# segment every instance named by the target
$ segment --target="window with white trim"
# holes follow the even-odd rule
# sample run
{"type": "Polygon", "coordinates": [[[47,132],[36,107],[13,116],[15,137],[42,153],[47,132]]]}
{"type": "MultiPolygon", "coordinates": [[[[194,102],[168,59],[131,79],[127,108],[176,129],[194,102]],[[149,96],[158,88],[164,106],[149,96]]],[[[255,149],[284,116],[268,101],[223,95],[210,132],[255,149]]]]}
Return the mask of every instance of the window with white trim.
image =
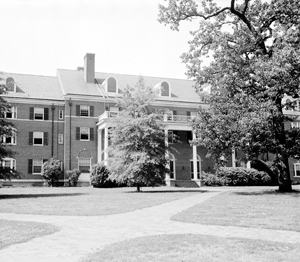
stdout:
{"type": "Polygon", "coordinates": [[[44,120],[44,108],[39,108],[35,107],[34,110],[34,119],[37,120],[44,120]]]}
{"type": "Polygon", "coordinates": [[[78,169],[83,173],[89,173],[90,168],[91,164],[91,158],[78,157],[78,169]]]}
{"type": "Polygon", "coordinates": [[[80,140],[89,141],[90,133],[89,131],[91,130],[87,127],[80,127],[80,140]]]}
{"type": "Polygon", "coordinates": [[[59,110],[59,120],[63,120],[64,118],[64,111],[63,110],[59,110]]]}
{"type": "Polygon", "coordinates": [[[43,145],[44,143],[44,132],[33,132],[33,145],[43,145]]]}
{"type": "Polygon", "coordinates": [[[42,169],[43,161],[43,159],[33,159],[32,164],[33,162],[32,169],[32,173],[35,174],[40,174],[42,169]]]}
{"type": "Polygon", "coordinates": [[[10,119],[16,119],[17,117],[17,108],[16,106],[12,106],[9,111],[8,110],[5,114],[5,118],[10,119]]]}
{"type": "Polygon", "coordinates": [[[15,170],[16,168],[16,160],[12,158],[3,158],[1,162],[1,166],[4,168],[7,168],[15,170]]]}
{"type": "Polygon", "coordinates": [[[300,177],[300,163],[294,163],[294,176],[296,177],[300,177]]]}
{"type": "Polygon", "coordinates": [[[85,105],[80,105],[80,116],[89,116],[90,114],[90,107],[85,105]]]}
{"type": "Polygon", "coordinates": [[[58,134],[58,144],[63,144],[63,137],[64,139],[63,135],[64,134],[58,134]]]}
{"type": "Polygon", "coordinates": [[[300,122],[291,122],[291,128],[300,128],[300,122]]]}
{"type": "Polygon", "coordinates": [[[2,138],[2,143],[8,145],[16,145],[16,135],[15,133],[11,136],[5,136],[5,134],[2,138]]]}

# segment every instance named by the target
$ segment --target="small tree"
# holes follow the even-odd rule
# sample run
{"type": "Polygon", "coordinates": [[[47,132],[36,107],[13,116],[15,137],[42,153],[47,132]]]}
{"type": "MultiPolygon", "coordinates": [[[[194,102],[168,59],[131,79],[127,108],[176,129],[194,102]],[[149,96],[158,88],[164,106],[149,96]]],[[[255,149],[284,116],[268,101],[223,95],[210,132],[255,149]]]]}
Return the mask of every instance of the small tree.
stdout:
{"type": "Polygon", "coordinates": [[[78,182],[79,177],[81,173],[82,172],[78,169],[74,169],[72,170],[68,170],[66,171],[68,178],[70,188],[71,187],[76,187],[78,182]]]}
{"type": "MultiPolygon", "coordinates": [[[[13,169],[9,167],[6,167],[2,165],[3,158],[8,157],[12,157],[13,155],[13,151],[3,143],[3,137],[7,137],[12,136],[14,132],[14,128],[13,124],[5,120],[5,116],[7,112],[10,112],[11,108],[10,104],[3,98],[3,95],[6,94],[6,87],[4,84],[0,84],[0,179],[5,179],[18,178],[20,177],[20,173],[13,169]]],[[[1,77],[0,80],[2,80],[1,77]]]]}
{"type": "Polygon", "coordinates": [[[159,122],[161,119],[159,114],[157,114],[151,104],[154,100],[156,96],[155,92],[151,89],[145,87],[143,79],[141,77],[134,88],[128,87],[125,90],[122,99],[119,100],[118,105],[121,109],[120,113],[113,121],[114,128],[111,129],[110,136],[110,141],[108,165],[110,173],[110,178],[120,183],[126,182],[137,187],[137,191],[140,191],[140,187],[144,185],[152,185],[164,183],[165,173],[168,172],[166,155],[165,134],[163,127],[159,122]]]}
{"type": "Polygon", "coordinates": [[[57,181],[58,181],[59,176],[62,174],[61,165],[61,161],[54,158],[52,158],[48,161],[44,162],[43,166],[42,167],[41,175],[44,179],[45,182],[44,183],[45,186],[50,186],[50,187],[54,186],[54,182],[57,181]]]}
{"type": "Polygon", "coordinates": [[[109,179],[109,172],[103,161],[92,166],[90,177],[91,185],[94,187],[106,187],[108,184],[112,184],[110,180],[109,179]]]}

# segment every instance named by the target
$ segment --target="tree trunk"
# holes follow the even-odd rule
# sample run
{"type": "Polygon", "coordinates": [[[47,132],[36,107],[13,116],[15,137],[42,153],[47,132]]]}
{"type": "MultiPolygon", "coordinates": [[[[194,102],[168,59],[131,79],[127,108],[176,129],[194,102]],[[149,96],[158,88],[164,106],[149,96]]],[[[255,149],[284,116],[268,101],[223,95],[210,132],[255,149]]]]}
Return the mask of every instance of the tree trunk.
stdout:
{"type": "Polygon", "coordinates": [[[291,192],[292,190],[292,182],[290,176],[289,169],[289,165],[288,158],[285,158],[282,163],[278,169],[278,182],[279,186],[278,191],[281,192],[291,192]]]}
{"type": "Polygon", "coordinates": [[[141,192],[140,187],[139,183],[138,185],[137,183],[137,192],[141,192]]]}

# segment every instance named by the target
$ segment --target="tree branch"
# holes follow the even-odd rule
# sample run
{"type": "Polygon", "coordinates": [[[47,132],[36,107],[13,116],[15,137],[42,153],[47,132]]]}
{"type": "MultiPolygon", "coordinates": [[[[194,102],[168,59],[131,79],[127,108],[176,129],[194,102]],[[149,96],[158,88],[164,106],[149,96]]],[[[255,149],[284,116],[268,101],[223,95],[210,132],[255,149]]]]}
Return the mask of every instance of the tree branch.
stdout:
{"type": "Polygon", "coordinates": [[[247,26],[250,31],[252,32],[253,30],[251,25],[249,21],[245,16],[246,9],[248,6],[248,4],[249,0],[245,0],[246,4],[244,10],[242,14],[236,10],[234,6],[235,6],[235,0],[231,0],[231,4],[230,11],[243,21],[247,26]]]}

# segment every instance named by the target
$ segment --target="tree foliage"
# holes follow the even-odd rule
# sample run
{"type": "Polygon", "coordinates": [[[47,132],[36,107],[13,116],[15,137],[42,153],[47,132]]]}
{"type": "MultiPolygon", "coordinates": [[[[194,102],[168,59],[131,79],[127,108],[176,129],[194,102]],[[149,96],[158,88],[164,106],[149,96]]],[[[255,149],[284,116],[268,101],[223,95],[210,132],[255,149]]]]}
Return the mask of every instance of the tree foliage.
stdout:
{"type": "Polygon", "coordinates": [[[2,162],[4,158],[13,156],[13,152],[10,147],[6,145],[3,141],[3,138],[6,137],[12,136],[14,131],[14,127],[12,123],[8,122],[5,118],[7,112],[10,112],[11,108],[10,104],[4,99],[3,95],[7,94],[6,93],[6,87],[4,84],[0,84],[0,179],[7,179],[16,178],[20,177],[20,173],[15,170],[8,167],[6,167],[2,166],[2,162]]]}
{"type": "Polygon", "coordinates": [[[130,185],[136,185],[139,192],[140,187],[144,185],[153,185],[157,183],[162,184],[164,181],[165,173],[168,172],[165,151],[166,150],[164,129],[159,122],[161,120],[160,115],[156,113],[154,109],[151,105],[157,94],[151,89],[146,87],[141,77],[134,88],[130,87],[126,88],[121,99],[119,100],[118,105],[121,110],[119,114],[113,121],[113,127],[110,133],[110,141],[108,167],[110,174],[110,179],[122,183],[126,182],[130,185]]]}
{"type": "Polygon", "coordinates": [[[55,183],[56,182],[58,181],[59,177],[60,176],[62,175],[61,162],[60,160],[53,158],[51,158],[51,159],[43,163],[41,172],[41,176],[42,176],[45,182],[44,185],[52,187],[55,183]]]}
{"type": "Polygon", "coordinates": [[[199,29],[192,33],[193,39],[189,42],[190,50],[181,57],[186,64],[188,76],[196,80],[196,88],[198,92],[204,83],[210,84],[218,98],[212,98],[209,114],[201,110],[201,120],[210,118],[217,124],[217,118],[226,125],[221,128],[216,127],[204,121],[205,128],[198,129],[198,132],[206,130],[200,143],[208,145],[212,141],[213,145],[210,151],[210,155],[218,155],[220,150],[228,153],[231,146],[238,147],[244,150],[249,159],[262,152],[268,151],[275,154],[274,164],[277,168],[279,180],[279,190],[291,191],[291,183],[288,162],[289,157],[299,158],[299,130],[294,129],[286,130],[284,124],[293,119],[283,113],[284,106],[295,107],[293,99],[288,105],[283,102],[286,95],[295,98],[299,98],[300,54],[300,2],[296,0],[272,0],[267,2],[259,0],[227,0],[225,7],[220,7],[212,0],[204,0],[199,7],[197,2],[192,0],[170,0],[168,6],[160,6],[160,22],[171,25],[172,30],[178,30],[179,23],[184,20],[199,19],[199,29]],[[245,108],[243,104],[247,104],[248,110],[255,114],[255,118],[245,117],[245,108]],[[211,59],[211,63],[207,66],[203,66],[203,61],[208,55],[211,59]],[[238,118],[238,113],[233,110],[239,110],[243,113],[238,118]],[[222,112],[221,107],[227,108],[227,113],[222,112]],[[204,138],[209,133],[211,138],[204,138]],[[263,108],[263,114],[258,113],[263,108]],[[221,140],[219,146],[215,144],[221,140]],[[236,103],[239,99],[241,103],[236,103]],[[224,107],[220,103],[225,103],[224,107]],[[225,131],[225,136],[221,133],[225,131]]]}

